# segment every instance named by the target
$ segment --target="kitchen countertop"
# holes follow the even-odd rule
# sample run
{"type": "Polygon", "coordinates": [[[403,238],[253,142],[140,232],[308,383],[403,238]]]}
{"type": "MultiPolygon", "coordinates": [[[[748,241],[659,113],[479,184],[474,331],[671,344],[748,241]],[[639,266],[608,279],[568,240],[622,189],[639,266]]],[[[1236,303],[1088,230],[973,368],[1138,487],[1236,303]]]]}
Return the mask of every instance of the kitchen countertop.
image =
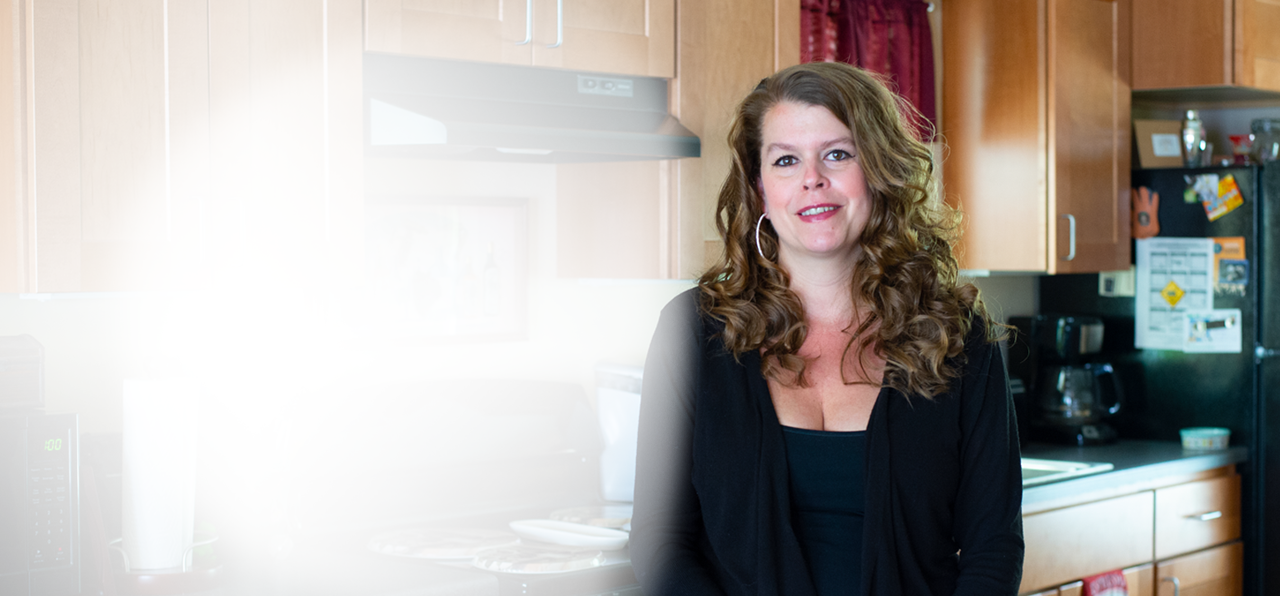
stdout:
{"type": "Polygon", "coordinates": [[[1023,509],[1025,513],[1065,506],[1073,501],[1090,500],[1149,489],[1162,478],[1193,474],[1246,461],[1248,457],[1247,447],[1238,446],[1220,450],[1184,450],[1179,442],[1169,441],[1123,440],[1111,445],[1081,447],[1030,443],[1022,448],[1022,457],[1083,462],[1104,462],[1113,464],[1113,470],[1106,472],[1028,487],[1023,490],[1023,509]]]}

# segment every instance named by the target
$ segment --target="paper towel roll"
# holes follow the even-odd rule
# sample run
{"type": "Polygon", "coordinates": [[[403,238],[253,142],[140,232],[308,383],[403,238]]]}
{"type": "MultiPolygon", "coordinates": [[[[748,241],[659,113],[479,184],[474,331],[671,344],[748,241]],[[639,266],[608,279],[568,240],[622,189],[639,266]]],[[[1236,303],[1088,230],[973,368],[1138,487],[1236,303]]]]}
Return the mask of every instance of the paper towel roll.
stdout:
{"type": "Polygon", "coordinates": [[[123,545],[131,570],[156,570],[182,567],[185,551],[191,547],[193,539],[196,459],[197,393],[194,383],[181,379],[125,379],[123,393],[123,545]]]}

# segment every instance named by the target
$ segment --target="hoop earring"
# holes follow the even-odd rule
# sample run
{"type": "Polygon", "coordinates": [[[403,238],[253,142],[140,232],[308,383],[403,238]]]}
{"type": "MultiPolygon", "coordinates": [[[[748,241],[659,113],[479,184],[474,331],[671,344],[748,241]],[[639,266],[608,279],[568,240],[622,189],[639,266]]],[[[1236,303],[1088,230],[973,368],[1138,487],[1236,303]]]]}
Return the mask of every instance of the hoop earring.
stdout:
{"type": "Polygon", "coordinates": [[[762,222],[766,215],[762,213],[762,214],[758,220],[755,229],[755,243],[756,243],[758,252],[761,258],[765,260],[769,260],[764,255],[760,241],[760,227],[762,222]]]}

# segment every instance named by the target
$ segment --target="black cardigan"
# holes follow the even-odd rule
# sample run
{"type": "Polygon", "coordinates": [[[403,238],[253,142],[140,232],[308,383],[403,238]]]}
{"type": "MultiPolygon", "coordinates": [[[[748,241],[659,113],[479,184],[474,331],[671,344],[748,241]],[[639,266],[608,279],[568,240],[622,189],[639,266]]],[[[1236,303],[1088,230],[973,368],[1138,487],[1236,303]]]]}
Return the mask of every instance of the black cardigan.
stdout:
{"type": "MultiPolygon", "coordinates": [[[[648,596],[675,594],[815,594],[791,522],[785,444],[756,351],[735,360],[717,336],[723,325],[700,313],[698,288],[679,295],[664,309],[647,357],[643,380],[635,497],[630,552],[636,575],[648,596]]],[[[866,514],[863,543],[863,596],[965,595],[990,596],[1018,593],[1023,555],[1020,454],[1007,379],[998,347],[985,341],[983,324],[977,324],[965,343],[966,364],[949,392],[931,401],[884,388],[876,400],[868,426],[866,514]]]]}

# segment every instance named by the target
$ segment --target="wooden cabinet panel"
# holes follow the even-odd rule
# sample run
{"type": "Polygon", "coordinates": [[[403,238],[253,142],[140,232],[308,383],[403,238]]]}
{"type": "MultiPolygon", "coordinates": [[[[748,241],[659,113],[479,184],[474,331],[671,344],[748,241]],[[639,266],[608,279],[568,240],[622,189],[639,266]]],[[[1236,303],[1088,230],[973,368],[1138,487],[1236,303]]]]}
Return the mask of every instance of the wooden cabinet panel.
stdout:
{"type": "Polygon", "coordinates": [[[373,51],[457,59],[525,64],[530,63],[532,46],[526,35],[532,29],[526,2],[507,0],[371,0],[367,3],[366,48],[373,51]]]}
{"type": "Polygon", "coordinates": [[[1128,596],[1155,596],[1155,568],[1154,564],[1147,564],[1130,568],[1123,571],[1128,589],[1128,596]]]}
{"type": "Polygon", "coordinates": [[[675,76],[675,0],[562,0],[562,15],[558,15],[557,3],[549,0],[535,0],[533,65],[669,78],[675,76]],[[559,30],[563,24],[562,37],[559,30]]]}
{"type": "Polygon", "coordinates": [[[659,204],[662,161],[639,162],[564,164],[557,166],[556,213],[558,234],[557,239],[557,275],[563,277],[658,278],[661,265],[659,250],[660,221],[659,204]]]}
{"type": "Polygon", "coordinates": [[[0,142],[0,293],[15,293],[24,290],[29,254],[27,240],[31,233],[33,207],[27,190],[26,159],[26,93],[28,89],[24,79],[25,68],[23,47],[25,43],[25,11],[20,0],[10,0],[0,12],[0,81],[14,81],[5,93],[0,93],[0,139],[14,142],[0,142]]]}
{"type": "Polygon", "coordinates": [[[34,185],[29,187],[37,212],[30,273],[25,291],[33,292],[81,291],[81,260],[82,252],[80,232],[82,227],[80,150],[81,126],[80,112],[79,41],[79,0],[51,0],[26,5],[31,21],[31,29],[26,48],[30,75],[26,78],[34,108],[31,113],[32,136],[29,147],[34,185]]]}
{"type": "Polygon", "coordinates": [[[1155,495],[1155,555],[1158,560],[1235,540],[1240,537],[1240,476],[1231,476],[1184,484],[1156,490],[1155,495]]]}
{"type": "Polygon", "coordinates": [[[218,283],[218,272],[239,276],[256,266],[266,280],[348,276],[360,258],[358,238],[361,185],[361,0],[258,0],[170,0],[156,4],[116,0],[13,0],[0,23],[5,52],[0,52],[0,71],[15,93],[0,100],[0,132],[10,153],[0,152],[0,184],[9,184],[13,195],[0,203],[0,225],[14,231],[0,250],[0,290],[42,292],[186,289],[218,283]]]}
{"type": "Polygon", "coordinates": [[[1135,90],[1169,89],[1206,86],[1238,86],[1280,91],[1280,39],[1272,33],[1280,23],[1280,5],[1271,0],[1134,0],[1133,17],[1133,84],[1135,90]]]}
{"type": "Polygon", "coordinates": [[[1177,579],[1177,596],[1240,596],[1243,592],[1243,543],[1237,542],[1156,563],[1157,596],[1175,596],[1173,577],[1177,579]]]}
{"type": "Polygon", "coordinates": [[[1128,0],[1048,0],[1010,4],[996,0],[966,0],[947,3],[944,16],[943,133],[951,149],[943,169],[947,200],[964,211],[964,234],[958,251],[963,268],[1056,273],[1092,272],[1127,268],[1129,261],[1129,67],[1128,38],[1130,11],[1128,0]]]}
{"type": "Polygon", "coordinates": [[[1039,589],[1118,568],[1144,563],[1153,560],[1152,537],[1154,518],[1154,495],[1150,490],[1136,494],[1026,516],[1023,521],[1026,552],[1020,592],[1039,589]]]}
{"type": "Polygon", "coordinates": [[[1133,89],[1139,90],[1231,84],[1232,62],[1234,53],[1230,31],[1232,24],[1232,0],[1133,0],[1133,89]]]}
{"type": "Polygon", "coordinates": [[[366,50],[453,59],[542,66],[644,76],[671,77],[675,76],[675,0],[368,0],[366,15],[366,50]]]}
{"type": "Polygon", "coordinates": [[[683,124],[701,138],[702,157],[675,161],[677,204],[670,210],[673,216],[669,225],[676,240],[671,267],[676,277],[690,278],[701,274],[721,249],[714,223],[714,213],[720,188],[728,174],[731,159],[727,139],[735,107],[760,80],[781,69],[799,63],[799,0],[709,0],[701,2],[680,2],[678,19],[680,25],[678,77],[675,82],[673,111],[683,124]]]}
{"type": "Polygon", "coordinates": [[[943,134],[951,151],[943,168],[947,200],[964,210],[964,232],[958,249],[962,267],[1001,270],[1043,271],[1047,267],[1049,241],[1047,231],[1048,140],[1046,126],[1046,70],[1044,66],[1043,4],[1039,2],[965,2],[948,2],[943,8],[943,134]]]}
{"type": "Polygon", "coordinates": [[[1050,246],[1057,247],[1050,254],[1049,270],[1060,274],[1127,269],[1130,262],[1130,210],[1129,55],[1127,39],[1129,10],[1127,1],[1079,0],[1048,0],[1048,50],[1050,89],[1048,100],[1050,184],[1049,211],[1054,218],[1050,231],[1050,246]]]}
{"type": "Polygon", "coordinates": [[[1276,27],[1280,26],[1280,5],[1272,0],[1235,0],[1235,10],[1233,22],[1234,43],[1232,49],[1235,85],[1280,91],[1280,39],[1275,35],[1276,27]]]}

